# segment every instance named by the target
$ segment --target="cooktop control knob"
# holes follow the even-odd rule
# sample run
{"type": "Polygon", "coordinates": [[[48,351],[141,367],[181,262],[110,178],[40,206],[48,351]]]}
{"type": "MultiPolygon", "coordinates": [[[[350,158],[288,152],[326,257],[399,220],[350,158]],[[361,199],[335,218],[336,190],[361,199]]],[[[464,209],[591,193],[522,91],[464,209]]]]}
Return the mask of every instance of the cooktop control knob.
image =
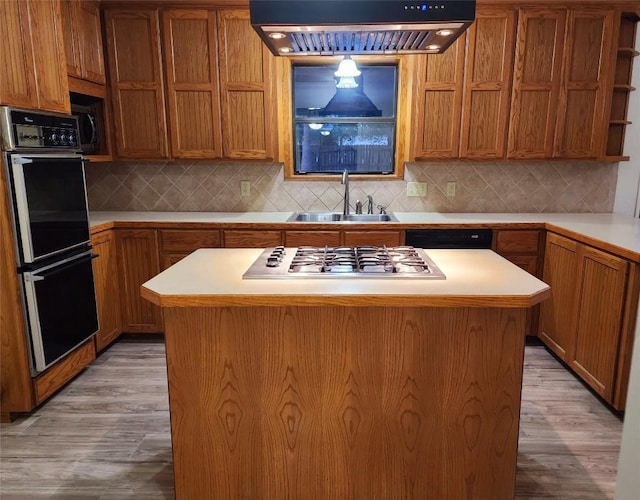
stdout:
{"type": "Polygon", "coordinates": [[[66,145],[68,140],[67,135],[63,132],[60,136],[60,142],[62,145],[66,145]]]}
{"type": "Polygon", "coordinates": [[[69,133],[68,140],[69,145],[71,146],[75,146],[76,144],[76,138],[73,133],[69,133]]]}
{"type": "Polygon", "coordinates": [[[274,249],[271,253],[267,258],[266,267],[278,267],[282,261],[285,253],[283,246],[279,246],[274,248],[274,249]]]}
{"type": "Polygon", "coordinates": [[[55,131],[53,131],[50,136],[50,141],[55,145],[59,144],[60,137],[59,136],[55,131]]]}

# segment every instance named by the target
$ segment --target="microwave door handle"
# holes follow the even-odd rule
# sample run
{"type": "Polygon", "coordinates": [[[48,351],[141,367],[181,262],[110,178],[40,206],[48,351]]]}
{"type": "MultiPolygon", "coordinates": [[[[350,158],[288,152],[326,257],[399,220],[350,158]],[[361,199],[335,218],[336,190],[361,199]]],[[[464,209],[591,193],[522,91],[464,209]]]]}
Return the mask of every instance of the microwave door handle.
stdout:
{"type": "Polygon", "coordinates": [[[94,144],[98,138],[96,137],[97,133],[96,122],[94,116],[88,114],[87,117],[91,126],[91,135],[90,144],[94,144]]]}

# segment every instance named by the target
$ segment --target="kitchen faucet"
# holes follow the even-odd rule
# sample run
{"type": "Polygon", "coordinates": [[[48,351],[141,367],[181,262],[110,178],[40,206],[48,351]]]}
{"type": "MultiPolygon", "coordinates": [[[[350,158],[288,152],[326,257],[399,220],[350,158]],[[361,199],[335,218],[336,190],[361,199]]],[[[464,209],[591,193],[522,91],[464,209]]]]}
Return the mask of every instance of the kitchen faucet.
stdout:
{"type": "Polygon", "coordinates": [[[342,174],[342,178],[341,183],[345,186],[344,190],[343,205],[343,215],[348,216],[350,211],[349,202],[349,175],[347,170],[345,169],[342,174]]]}

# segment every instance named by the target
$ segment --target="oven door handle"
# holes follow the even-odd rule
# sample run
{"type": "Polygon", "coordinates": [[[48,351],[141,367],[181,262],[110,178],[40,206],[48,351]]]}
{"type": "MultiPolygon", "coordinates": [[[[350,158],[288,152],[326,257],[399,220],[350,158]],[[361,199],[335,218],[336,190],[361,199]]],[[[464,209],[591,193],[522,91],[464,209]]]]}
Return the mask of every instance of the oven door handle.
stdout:
{"type": "Polygon", "coordinates": [[[98,257],[99,255],[91,252],[87,252],[66,260],[59,264],[55,264],[35,273],[25,273],[25,280],[32,282],[42,281],[49,277],[65,270],[75,265],[98,257]]]}

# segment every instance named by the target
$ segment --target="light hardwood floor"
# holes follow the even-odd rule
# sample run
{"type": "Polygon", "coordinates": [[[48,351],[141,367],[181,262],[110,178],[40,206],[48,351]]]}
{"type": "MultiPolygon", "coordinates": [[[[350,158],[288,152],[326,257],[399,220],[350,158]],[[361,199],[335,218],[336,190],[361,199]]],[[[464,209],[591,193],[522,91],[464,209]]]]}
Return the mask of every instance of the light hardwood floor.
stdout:
{"type": "MultiPolygon", "coordinates": [[[[87,370],[31,415],[0,426],[0,496],[3,500],[30,499],[169,499],[174,498],[164,347],[161,342],[121,341],[109,348],[87,370]]],[[[541,346],[528,346],[526,350],[517,480],[517,499],[600,500],[613,498],[622,422],[541,346]]]]}

